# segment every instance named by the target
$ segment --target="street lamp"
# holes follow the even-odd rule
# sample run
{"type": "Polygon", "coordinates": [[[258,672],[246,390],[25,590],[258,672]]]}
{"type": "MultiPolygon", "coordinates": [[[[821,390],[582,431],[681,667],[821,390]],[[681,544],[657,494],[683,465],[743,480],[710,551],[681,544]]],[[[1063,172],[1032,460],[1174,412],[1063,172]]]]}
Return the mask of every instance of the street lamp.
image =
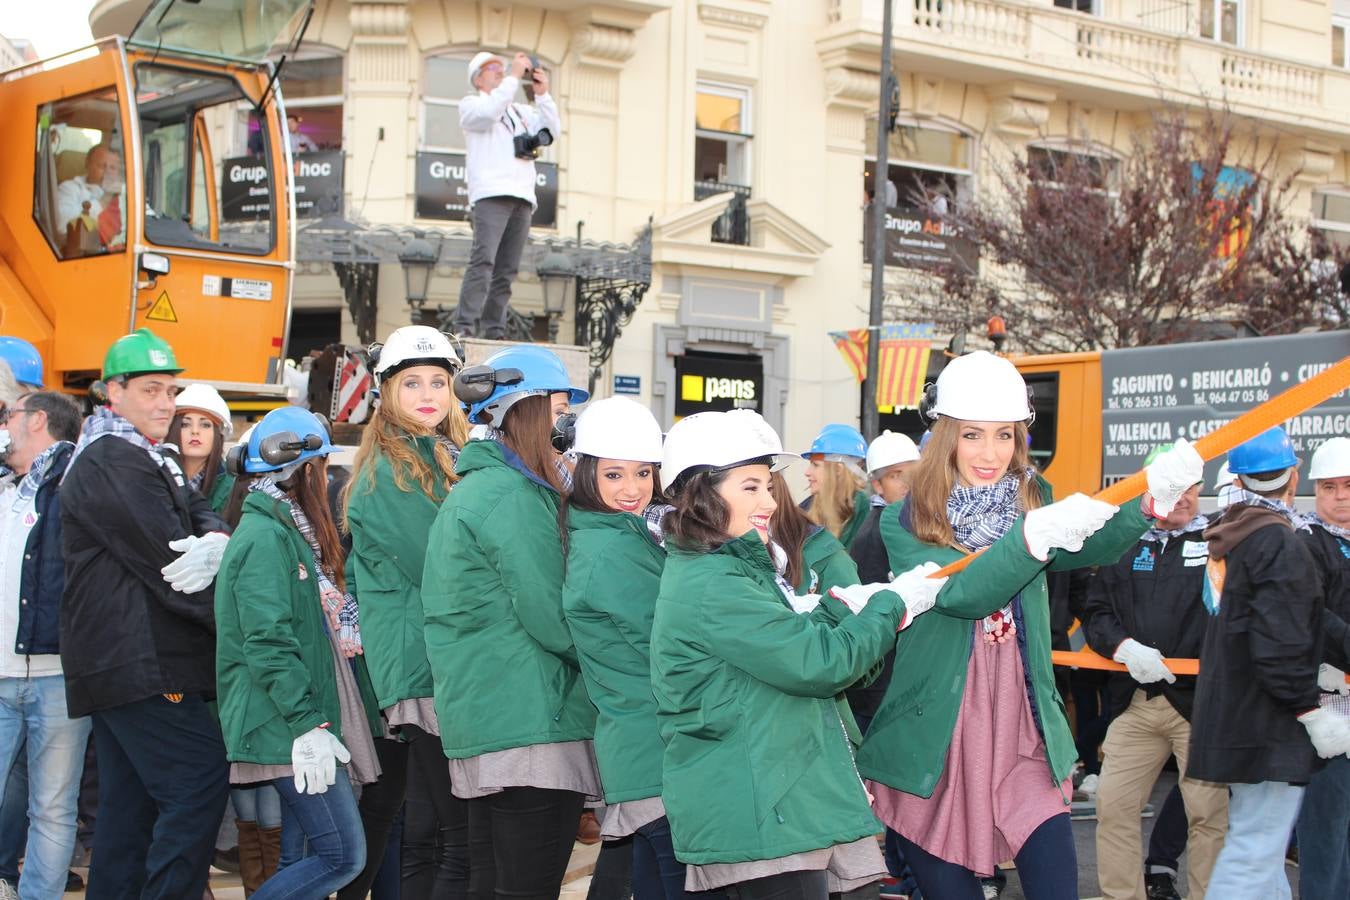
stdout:
{"type": "Polygon", "coordinates": [[[410,241],[399,251],[398,258],[404,271],[406,288],[406,296],[412,312],[411,316],[413,324],[420,324],[420,316],[421,310],[427,299],[429,285],[439,254],[439,248],[418,235],[410,241]]]}
{"type": "Polygon", "coordinates": [[[576,280],[576,269],[570,257],[556,250],[551,250],[535,268],[542,287],[544,310],[547,316],[550,342],[556,343],[559,326],[558,321],[565,309],[568,284],[576,280]]]}

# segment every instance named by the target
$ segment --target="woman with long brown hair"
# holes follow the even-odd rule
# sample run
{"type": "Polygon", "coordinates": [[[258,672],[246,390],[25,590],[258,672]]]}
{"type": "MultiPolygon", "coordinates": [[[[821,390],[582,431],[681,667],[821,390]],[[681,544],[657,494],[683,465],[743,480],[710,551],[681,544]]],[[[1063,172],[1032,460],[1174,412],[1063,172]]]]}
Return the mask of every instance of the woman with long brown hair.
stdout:
{"type": "Polygon", "coordinates": [[[846,550],[850,548],[857,531],[869,513],[870,503],[866,490],[867,480],[863,467],[868,447],[860,432],[850,425],[836,423],[824,426],[802,458],[809,460],[806,478],[811,495],[802,505],[814,523],[822,526],[841,543],[846,550]]]}
{"type": "Polygon", "coordinates": [[[941,590],[933,615],[924,616],[897,646],[893,677],[859,752],[858,765],[875,798],[874,811],[899,837],[900,846],[925,895],[953,900],[982,900],[979,876],[990,876],[1000,861],[1014,859],[1028,900],[1077,900],[1077,867],[1069,814],[1072,789],[1068,776],[1077,754],[1054,681],[1050,652],[1049,606],[1045,573],[1117,560],[1148,527],[1147,513],[1170,506],[1186,486],[1165,489],[1151,476],[1152,496],[1120,508],[1077,494],[1052,504],[1049,489],[1030,464],[1027,435],[1033,417],[1025,381],[1008,360],[981,351],[950,361],[925,403],[933,434],[911,476],[909,498],[886,509],[879,526],[892,565],[949,564],[969,552],[984,551],[941,590]]]}
{"type": "Polygon", "coordinates": [[[232,465],[253,477],[239,523],[226,548],[216,581],[217,681],[220,716],[233,784],[273,783],[289,813],[283,828],[304,833],[282,835],[285,846],[308,844],[312,855],[290,860],[252,894],[255,898],[325,896],[350,882],[364,867],[366,852],[353,785],[374,782],[379,774],[373,736],[379,729],[378,711],[360,651],[359,620],[345,581],[343,550],[327,499],[327,455],[333,451],[324,423],[305,409],[286,407],[271,411],[254,429],[247,444],[232,450],[232,465]]]}
{"type": "Polygon", "coordinates": [[[175,398],[175,415],[165,442],[177,446],[182,469],[189,485],[206,497],[214,511],[221,513],[227,505],[234,479],[224,469],[224,442],[232,436],[233,428],[228,406],[215,388],[203,383],[193,383],[182,389],[175,398]]]}
{"type": "Polygon", "coordinates": [[[365,898],[381,863],[392,823],[408,791],[430,799],[435,821],[415,830],[405,822],[402,875],[403,889],[416,898],[461,897],[467,885],[466,809],[452,794],[447,762],[441,750],[433,698],[433,682],[423,634],[422,582],[427,538],[439,507],[458,478],[453,466],[467,440],[468,422],[452,392],[452,380],[461,363],[447,336],[428,326],[405,326],[394,331],[380,348],[372,369],[379,386],[379,403],[363,434],[343,496],[344,526],[352,541],[349,569],[361,613],[364,656],[387,726],[402,738],[376,741],[383,772],[379,784],[362,792],[361,809],[369,853],[366,870],[339,893],[339,900],[365,898]]]}
{"type": "Polygon", "coordinates": [[[571,404],[584,402],[589,394],[572,386],[562,361],[544,347],[525,345],[507,348],[455,376],[455,395],[469,405],[469,421],[482,427],[462,450],[457,467],[461,480],[443,503],[431,529],[422,586],[427,650],[434,680],[435,707],[454,795],[468,801],[469,897],[478,900],[509,896],[525,900],[557,900],[585,798],[599,799],[600,789],[592,746],[595,712],[589,701],[562,606],[563,558],[557,527],[561,476],[551,438],[555,423],[549,395],[567,391],[571,404]]]}

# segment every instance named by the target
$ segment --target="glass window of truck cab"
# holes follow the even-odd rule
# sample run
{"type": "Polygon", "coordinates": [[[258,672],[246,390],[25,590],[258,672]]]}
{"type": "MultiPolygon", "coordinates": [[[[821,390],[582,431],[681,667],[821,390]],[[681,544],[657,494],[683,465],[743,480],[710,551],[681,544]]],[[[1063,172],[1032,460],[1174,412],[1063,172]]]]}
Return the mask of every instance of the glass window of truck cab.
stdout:
{"type": "Polygon", "coordinates": [[[37,131],[34,188],[34,218],[57,258],[64,260],[121,252],[126,249],[126,188],[120,112],[115,89],[107,89],[42,104],[37,109],[37,131]]]}
{"type": "Polygon", "coordinates": [[[264,141],[261,156],[249,154],[249,118],[260,114],[232,77],[186,68],[139,63],[134,69],[144,178],[144,237],[148,243],[162,246],[256,255],[268,253],[274,245],[276,188],[271,165],[270,142],[264,141]]]}

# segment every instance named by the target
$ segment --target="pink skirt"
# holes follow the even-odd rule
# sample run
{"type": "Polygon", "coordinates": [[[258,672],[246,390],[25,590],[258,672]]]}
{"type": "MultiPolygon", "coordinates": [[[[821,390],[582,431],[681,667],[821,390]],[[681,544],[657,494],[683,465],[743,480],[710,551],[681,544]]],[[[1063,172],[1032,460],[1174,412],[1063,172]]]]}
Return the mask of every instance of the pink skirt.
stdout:
{"type": "Polygon", "coordinates": [[[941,777],[930,798],[921,798],[869,780],[868,787],[875,797],[874,812],[886,825],[931,854],[985,876],[992,875],[997,864],[1014,858],[1030,835],[1050,817],[1070,811],[1072,782],[1056,783],[1028,701],[1021,657],[1014,639],[1000,645],[985,642],[980,621],[972,622],[975,634],[961,706],[941,777]]]}

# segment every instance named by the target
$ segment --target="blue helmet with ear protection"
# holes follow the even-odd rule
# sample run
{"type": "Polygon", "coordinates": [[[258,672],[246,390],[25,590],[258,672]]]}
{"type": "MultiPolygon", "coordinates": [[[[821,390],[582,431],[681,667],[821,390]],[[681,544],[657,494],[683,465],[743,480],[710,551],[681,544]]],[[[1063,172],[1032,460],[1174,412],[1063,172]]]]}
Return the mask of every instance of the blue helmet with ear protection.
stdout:
{"type": "Polygon", "coordinates": [[[242,461],[242,471],[251,474],[279,471],[287,466],[332,453],[335,449],[330,440],[327,427],[323,420],[310,411],[294,406],[286,406],[271,411],[251,430],[242,461]]]}
{"type": "Polygon", "coordinates": [[[457,398],[468,406],[468,418],[471,423],[500,426],[508,409],[524,397],[567,392],[571,404],[580,404],[589,400],[589,392],[571,385],[571,380],[560,358],[550,350],[538,345],[523,344],[506,348],[497,352],[480,365],[466,367],[455,375],[454,391],[457,398]]]}

